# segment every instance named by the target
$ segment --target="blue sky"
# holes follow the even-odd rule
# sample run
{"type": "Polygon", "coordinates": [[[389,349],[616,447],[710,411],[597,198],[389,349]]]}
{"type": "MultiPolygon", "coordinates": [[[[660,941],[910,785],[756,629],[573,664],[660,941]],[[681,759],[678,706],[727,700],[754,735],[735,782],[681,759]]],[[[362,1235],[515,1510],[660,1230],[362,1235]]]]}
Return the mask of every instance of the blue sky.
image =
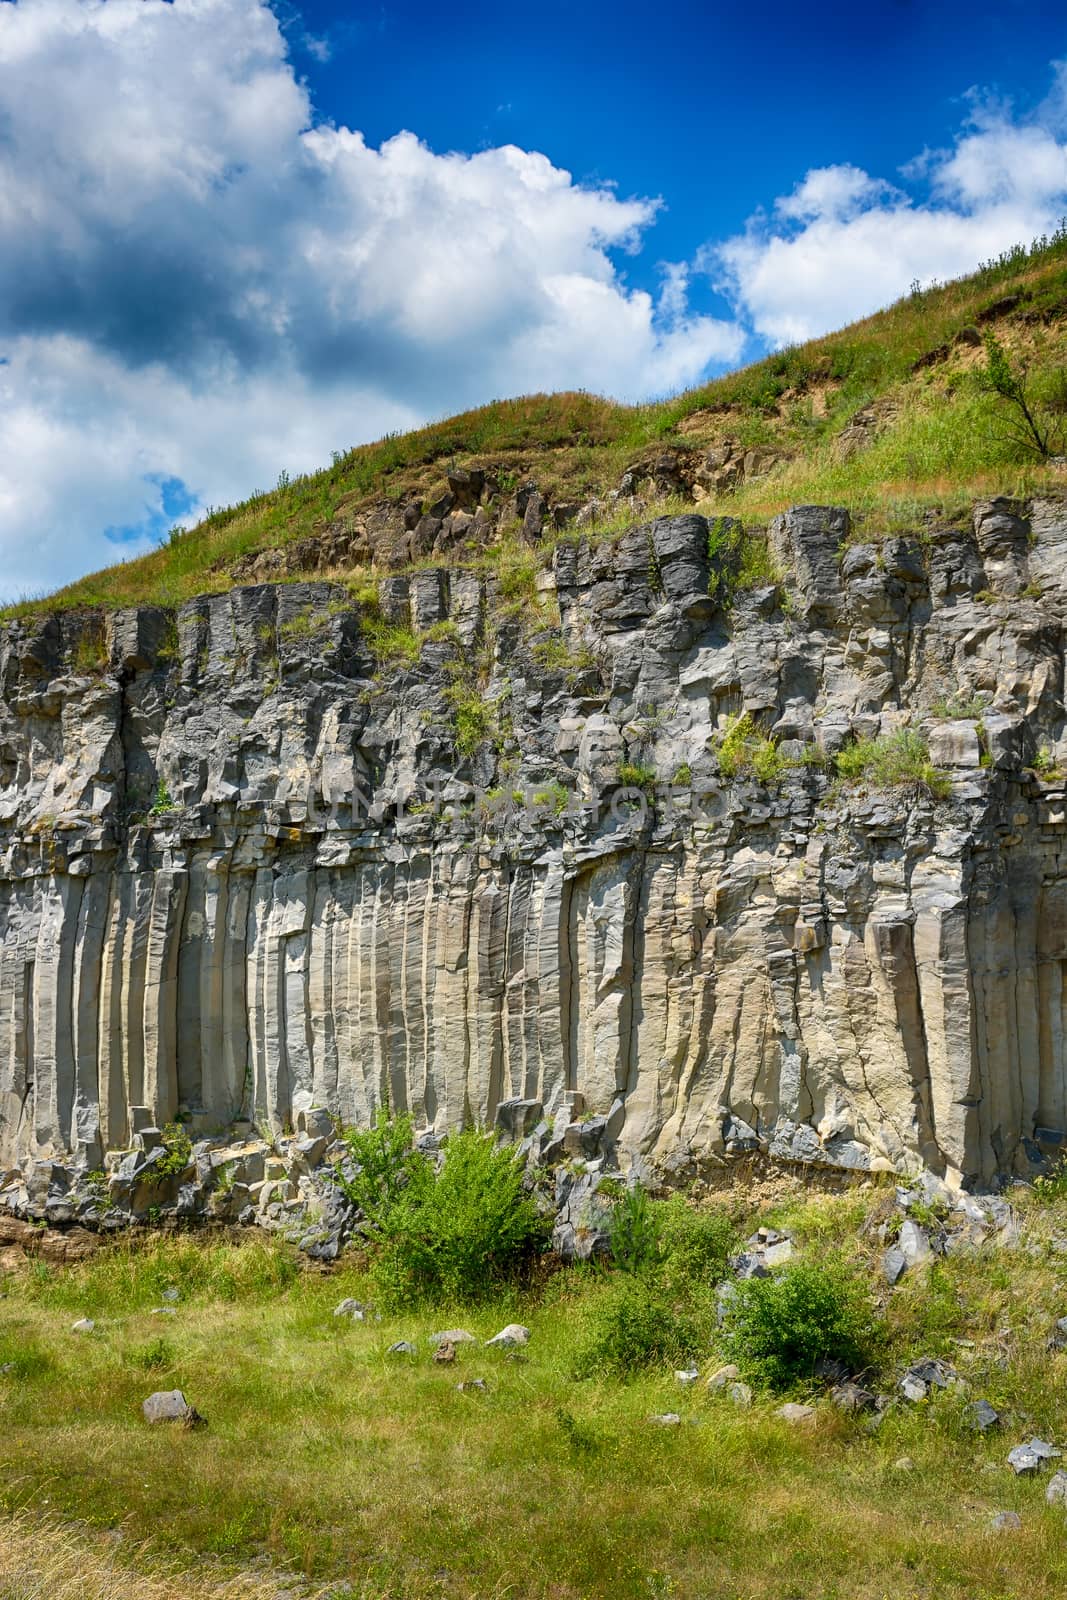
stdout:
{"type": "Polygon", "coordinates": [[[1060,3],[706,6],[542,3],[535,7],[295,4],[259,0],[0,0],[0,586],[0,596],[40,590],[148,547],[171,524],[328,461],[331,451],[502,395],[579,386],[631,400],[672,392],[779,345],[844,324],[923,282],[968,271],[980,260],[1054,226],[1067,209],[1067,18],[1060,3]]]}
{"type": "Polygon", "coordinates": [[[924,148],[951,145],[974,89],[1012,99],[1019,114],[1031,111],[1049,94],[1051,58],[1067,54],[1067,11],[1061,1],[903,0],[815,4],[673,3],[664,10],[631,0],[606,5],[547,0],[533,8],[456,3],[446,7],[415,3],[351,6],[313,0],[298,11],[276,7],[322,115],[359,126],[374,144],[410,127],[439,151],[509,143],[543,151],[581,182],[615,182],[621,193],[663,197],[665,205],[643,255],[627,269],[629,278],[653,288],[656,256],[685,260],[702,242],[737,232],[754,211],[790,191],[806,170],[845,162],[890,178],[924,148]]]}

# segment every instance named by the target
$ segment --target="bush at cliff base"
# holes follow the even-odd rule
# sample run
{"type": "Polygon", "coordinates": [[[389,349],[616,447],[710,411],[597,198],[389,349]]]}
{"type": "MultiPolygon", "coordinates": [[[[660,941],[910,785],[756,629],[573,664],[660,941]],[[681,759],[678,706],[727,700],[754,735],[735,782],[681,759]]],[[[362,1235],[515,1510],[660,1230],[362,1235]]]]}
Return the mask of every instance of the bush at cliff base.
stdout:
{"type": "Polygon", "coordinates": [[[547,1244],[550,1225],[524,1186],[524,1168],[513,1149],[496,1147],[493,1136],[472,1131],[450,1135],[439,1170],[432,1159],[413,1148],[410,1118],[380,1119],[376,1129],[348,1135],[349,1150],[362,1169],[346,1187],[373,1225],[370,1272],[381,1302],[394,1306],[483,1299],[520,1277],[547,1244]]]}
{"type": "Polygon", "coordinates": [[[875,1355],[880,1326],[874,1315],[868,1290],[852,1272],[838,1262],[795,1262],[765,1277],[738,1282],[725,1319],[724,1340],[726,1351],[748,1376],[777,1390],[814,1379],[819,1361],[839,1361],[853,1373],[865,1370],[875,1355]]]}

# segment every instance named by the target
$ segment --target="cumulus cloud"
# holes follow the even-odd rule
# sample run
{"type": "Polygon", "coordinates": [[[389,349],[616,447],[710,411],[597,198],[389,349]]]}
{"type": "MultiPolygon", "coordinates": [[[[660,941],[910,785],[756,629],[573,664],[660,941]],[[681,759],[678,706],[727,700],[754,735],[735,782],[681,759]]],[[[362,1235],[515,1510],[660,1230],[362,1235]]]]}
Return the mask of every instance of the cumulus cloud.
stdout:
{"type": "Polygon", "coordinates": [[[912,282],[964,272],[982,258],[1054,226],[1067,196],[1067,69],[1059,67],[1048,101],[1027,119],[974,93],[960,136],[949,150],[926,151],[890,181],[844,162],[812,171],[732,239],[662,266],[656,295],[628,282],[628,260],[646,246],[660,202],[578,182],[543,154],[508,145],[471,154],[434,152],[411,131],[372,147],[357,130],[321,121],[287,50],[322,59],[333,43],[308,34],[297,11],[279,18],[267,0],[0,0],[0,595],[48,587],[141,549],[172,520],[321,464],[330,451],[503,395],[579,386],[633,400],[680,388],[764,345],[801,339],[888,303],[912,282]],[[733,302],[735,314],[719,318],[693,310],[693,279],[708,273],[733,302]]]}
{"type": "Polygon", "coordinates": [[[659,203],[577,183],[543,155],[509,146],[468,155],[435,153],[407,131],[374,148],[355,130],[321,123],[288,58],[285,37],[266,0],[5,0],[0,10],[0,345],[5,434],[21,444],[0,463],[0,589],[52,582],[113,558],[102,530],[153,525],[164,515],[160,483],[181,477],[200,502],[220,502],[322,461],[329,450],[503,394],[579,386],[634,398],[696,381],[711,362],[736,359],[744,336],[734,323],[689,313],[683,292],[654,297],[628,286],[617,262],[638,249],[659,203]]]}
{"type": "Polygon", "coordinates": [[[905,183],[922,186],[918,195],[845,163],[810,171],[790,195],[777,200],[771,213],[753,216],[743,234],[705,248],[698,259],[759,338],[774,346],[801,341],[842,325],[896,299],[916,280],[925,283],[966,273],[983,260],[1054,229],[1067,208],[1067,63],[1056,63],[1051,94],[1028,119],[1016,119],[1009,103],[993,101],[972,90],[968,120],[951,149],[924,152],[900,170],[905,183]]]}

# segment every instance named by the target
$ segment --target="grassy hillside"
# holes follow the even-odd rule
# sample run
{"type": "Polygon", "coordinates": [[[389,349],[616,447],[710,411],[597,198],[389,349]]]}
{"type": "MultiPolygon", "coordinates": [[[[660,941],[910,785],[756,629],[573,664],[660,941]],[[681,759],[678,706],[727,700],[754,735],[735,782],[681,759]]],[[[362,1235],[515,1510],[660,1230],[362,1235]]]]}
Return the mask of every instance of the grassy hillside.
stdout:
{"type": "MultiPolygon", "coordinates": [[[[669,1600],[1054,1600],[1067,1584],[1064,1508],[1044,1499],[1054,1465],[1035,1477],[1016,1477],[1005,1462],[1010,1448],[1035,1434],[1064,1447],[1067,1353],[1049,1353],[1048,1332],[1064,1311],[1064,1184],[1015,1191],[1020,1235],[930,1260],[889,1290],[880,1268],[883,1235],[898,1213],[890,1185],[822,1195],[782,1177],[737,1187],[712,1205],[739,1240],[759,1221],[786,1230],[811,1269],[849,1272],[862,1299],[874,1357],[866,1381],[893,1401],[880,1420],[837,1410],[819,1382],[768,1387],[741,1362],[754,1392],[746,1405],[704,1381],[727,1355],[709,1318],[693,1353],[701,1378],[683,1389],[672,1370],[680,1361],[648,1356],[640,1315],[610,1323],[621,1342],[622,1366],[591,1372],[578,1358],[626,1288],[632,1305],[643,1280],[634,1271],[569,1268],[488,1302],[403,1312],[354,1324],[331,1313],[343,1296],[366,1297],[372,1286],[355,1263],[323,1276],[276,1242],[228,1243],[173,1235],[111,1245],[86,1264],[61,1270],[30,1262],[6,1277],[0,1311],[0,1595],[5,1600],[166,1600],[176,1595],[469,1600],[669,1600]],[[451,1365],[433,1361],[432,1332],[461,1325],[483,1339],[513,1319],[533,1330],[521,1352],[461,1344],[451,1365]],[[896,1383],[906,1363],[922,1356],[947,1360],[962,1381],[915,1404],[901,1400],[896,1383]],[[139,1406],[150,1391],[179,1387],[208,1420],[203,1428],[147,1427],[139,1406]],[[968,1405],[982,1398],[998,1408],[1001,1424],[979,1435],[968,1428],[968,1405]],[[813,1401],[814,1417],[800,1427],[777,1415],[784,1399],[813,1401]],[[171,1316],[154,1312],[169,1286],[179,1293],[171,1316]],[[1020,1524],[999,1532],[993,1518],[1015,1512],[1020,1524]],[[398,1339],[413,1341],[414,1354],[389,1354],[398,1339]],[[96,1320],[91,1334],[70,1331],[82,1316],[96,1320]]],[[[684,1257],[668,1284],[680,1327],[713,1301],[714,1273],[684,1257]]]]}
{"type": "MultiPolygon", "coordinates": [[[[393,436],[335,457],[331,466],[213,512],[197,528],[174,534],[150,555],[88,576],[47,599],[47,607],[183,602],[197,592],[222,591],[234,583],[233,566],[254,553],[316,537],[371,507],[440,495],[450,466],[485,467],[505,490],[532,478],[554,499],[580,503],[615,489],[625,469],[671,449],[708,451],[729,441],[736,452],[762,451],[764,470],[702,502],[700,508],[760,522],[791,503],[840,502],[878,526],[905,524],[933,505],[952,515],[975,497],[996,493],[1023,494],[1062,480],[1012,435],[1006,404],[983,387],[984,333],[994,331],[1046,413],[1062,413],[1062,370],[1067,363],[1067,234],[1007,253],[967,278],[906,296],[891,307],[834,334],[785,351],[661,404],[627,407],[581,392],[500,401],[402,436],[393,436]]],[[[41,609],[39,598],[7,611],[41,609]]]]}

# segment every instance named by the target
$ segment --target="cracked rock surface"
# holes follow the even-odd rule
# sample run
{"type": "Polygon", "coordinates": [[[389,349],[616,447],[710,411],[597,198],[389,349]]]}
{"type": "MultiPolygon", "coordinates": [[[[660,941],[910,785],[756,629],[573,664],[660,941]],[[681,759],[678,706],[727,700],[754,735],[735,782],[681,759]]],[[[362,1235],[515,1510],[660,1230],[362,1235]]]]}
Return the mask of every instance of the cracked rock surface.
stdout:
{"type": "MultiPolygon", "coordinates": [[[[430,1131],[478,1122],[570,1152],[605,1150],[675,1170],[750,1152],[853,1170],[921,1169],[973,1184],[1034,1168],[1067,1130],[1067,792],[1063,781],[1067,512],[1059,502],[979,504],[970,524],[856,544],[841,509],[802,506],[775,519],[769,542],[785,579],[740,594],[727,612],[709,594],[708,523],[696,514],[657,519],[610,542],[562,541],[537,585],[552,617],[504,603],[493,578],[444,566],[381,580],[380,615],[421,638],[417,661],[380,670],[365,619],[343,585],[319,581],[246,586],[181,607],[44,616],[0,624],[0,1170],[64,1160],[89,1167],[181,1114],[196,1138],[243,1120],[274,1137],[317,1107],[362,1124],[386,1098],[430,1131]],[[819,759],[907,725],[922,732],[952,794],[840,785],[819,759]],[[715,743],[745,711],[796,762],[771,783],[719,774],[715,743]],[[456,682],[481,706],[478,740],[457,740],[456,682]]],[[[288,1148],[298,1176],[321,1163],[329,1122],[288,1148]]],[[[281,1177],[239,1173],[232,1204],[281,1177]]]]}

